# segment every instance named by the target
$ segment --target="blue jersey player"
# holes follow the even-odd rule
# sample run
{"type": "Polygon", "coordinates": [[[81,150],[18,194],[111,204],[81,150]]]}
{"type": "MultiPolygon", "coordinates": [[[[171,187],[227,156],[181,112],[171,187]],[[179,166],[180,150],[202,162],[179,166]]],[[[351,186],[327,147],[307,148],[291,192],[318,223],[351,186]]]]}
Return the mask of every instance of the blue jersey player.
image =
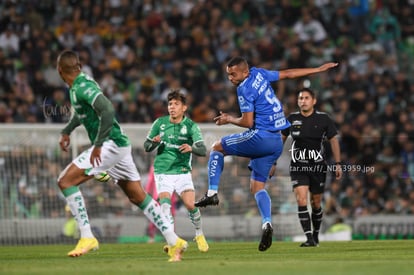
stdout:
{"type": "Polygon", "coordinates": [[[214,143],[212,147],[208,163],[208,179],[209,185],[208,192],[194,204],[198,207],[204,207],[210,205],[217,205],[219,201],[217,193],[221,174],[224,164],[224,156],[231,155],[250,158],[249,168],[251,172],[250,183],[250,191],[254,195],[262,220],[262,235],[258,250],[265,251],[272,245],[271,199],[265,188],[265,183],[273,165],[281,155],[283,144],[280,130],[287,128],[291,125],[285,117],[282,106],[271,86],[271,82],[289,78],[296,78],[325,71],[339,64],[331,62],[316,68],[307,68],[289,69],[278,71],[272,71],[261,68],[250,67],[244,57],[233,57],[227,64],[226,71],[230,82],[237,87],[237,93],[241,116],[237,117],[221,112],[214,120],[217,125],[231,124],[246,128],[245,132],[224,136],[221,140],[214,143]]]}

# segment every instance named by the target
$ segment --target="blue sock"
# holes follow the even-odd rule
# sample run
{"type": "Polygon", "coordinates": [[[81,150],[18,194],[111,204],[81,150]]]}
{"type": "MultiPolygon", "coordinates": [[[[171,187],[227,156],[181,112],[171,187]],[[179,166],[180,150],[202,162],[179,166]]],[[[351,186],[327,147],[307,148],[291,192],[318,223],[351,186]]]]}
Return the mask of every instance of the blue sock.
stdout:
{"type": "Polygon", "coordinates": [[[264,189],[261,190],[254,194],[257,205],[262,218],[262,224],[266,223],[267,222],[271,223],[271,200],[268,192],[264,189]]]}
{"type": "Polygon", "coordinates": [[[208,176],[209,190],[214,190],[218,191],[218,187],[224,164],[224,155],[220,152],[216,151],[212,151],[209,158],[208,165],[208,176]]]}

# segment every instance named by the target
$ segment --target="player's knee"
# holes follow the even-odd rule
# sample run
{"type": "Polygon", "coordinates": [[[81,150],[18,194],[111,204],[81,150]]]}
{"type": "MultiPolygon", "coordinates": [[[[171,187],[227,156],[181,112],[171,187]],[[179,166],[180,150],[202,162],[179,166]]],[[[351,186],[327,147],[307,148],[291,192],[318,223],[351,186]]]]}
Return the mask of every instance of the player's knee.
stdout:
{"type": "Polygon", "coordinates": [[[61,177],[60,176],[57,180],[57,184],[60,189],[64,189],[62,187],[64,186],[63,182],[61,177]]]}
{"type": "Polygon", "coordinates": [[[223,149],[222,146],[221,141],[218,141],[214,142],[211,148],[212,151],[216,151],[221,152],[223,153],[223,149]]]}
{"type": "Polygon", "coordinates": [[[304,200],[298,200],[297,203],[298,206],[307,206],[307,200],[306,199],[304,200]]]}
{"type": "Polygon", "coordinates": [[[298,206],[307,206],[307,198],[305,197],[297,196],[296,198],[298,206]]]}
{"type": "Polygon", "coordinates": [[[185,206],[187,210],[187,211],[191,212],[192,211],[196,208],[194,204],[196,202],[191,203],[193,204],[185,204],[185,206]]]}
{"type": "Polygon", "coordinates": [[[66,169],[60,173],[57,180],[58,187],[62,190],[68,187],[67,172],[66,174],[67,169],[66,169]]]}
{"type": "Polygon", "coordinates": [[[321,206],[321,201],[319,200],[311,200],[311,207],[314,209],[319,209],[321,206]]]}

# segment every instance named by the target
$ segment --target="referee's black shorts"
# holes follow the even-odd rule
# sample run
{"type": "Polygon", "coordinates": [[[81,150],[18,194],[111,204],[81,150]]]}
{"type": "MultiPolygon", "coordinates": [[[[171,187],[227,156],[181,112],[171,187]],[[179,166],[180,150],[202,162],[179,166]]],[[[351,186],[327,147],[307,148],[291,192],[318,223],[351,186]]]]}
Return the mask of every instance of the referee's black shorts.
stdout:
{"type": "Polygon", "coordinates": [[[309,165],[308,164],[304,165],[290,165],[290,173],[292,184],[293,189],[299,186],[309,186],[309,191],[313,194],[320,194],[324,192],[326,177],[326,171],[327,169],[326,164],[313,164],[309,165]]]}

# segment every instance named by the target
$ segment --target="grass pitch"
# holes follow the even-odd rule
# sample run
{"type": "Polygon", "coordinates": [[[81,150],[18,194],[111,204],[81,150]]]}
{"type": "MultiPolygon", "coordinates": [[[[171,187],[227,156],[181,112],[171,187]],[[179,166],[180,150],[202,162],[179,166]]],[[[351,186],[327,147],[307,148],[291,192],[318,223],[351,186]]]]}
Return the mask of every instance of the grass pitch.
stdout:
{"type": "Polygon", "coordinates": [[[289,242],[274,242],[271,248],[265,252],[258,251],[256,242],[210,242],[210,250],[206,253],[198,252],[195,242],[190,242],[190,247],[184,255],[181,262],[169,263],[167,255],[162,251],[163,243],[143,244],[109,244],[101,243],[99,251],[90,253],[78,258],[69,258],[65,254],[75,246],[66,245],[0,246],[0,274],[120,274],[169,274],[206,274],[210,275],[233,274],[298,274],[302,275],[315,274],[321,275],[326,274],[376,274],[413,274],[414,266],[414,240],[322,242],[319,248],[300,248],[299,243],[289,242]]]}

